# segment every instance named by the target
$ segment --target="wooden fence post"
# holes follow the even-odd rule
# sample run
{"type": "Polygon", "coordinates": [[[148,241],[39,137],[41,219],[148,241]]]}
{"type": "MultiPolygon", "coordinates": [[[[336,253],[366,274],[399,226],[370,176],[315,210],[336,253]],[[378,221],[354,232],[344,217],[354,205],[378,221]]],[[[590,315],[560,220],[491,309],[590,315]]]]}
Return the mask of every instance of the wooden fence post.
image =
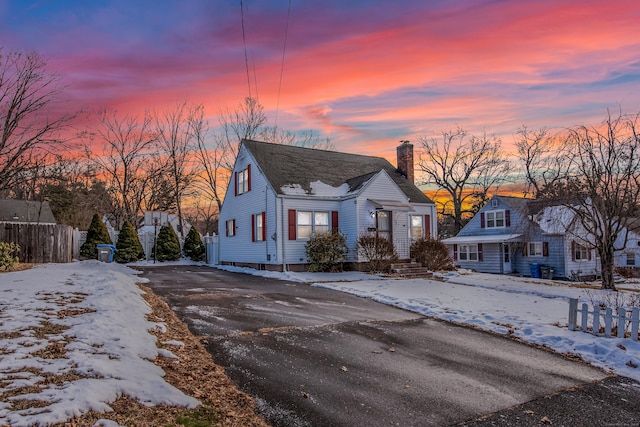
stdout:
{"type": "Polygon", "coordinates": [[[570,298],[569,301],[569,309],[568,328],[569,330],[574,331],[576,330],[577,319],[577,315],[578,299],[574,298],[570,298]]]}

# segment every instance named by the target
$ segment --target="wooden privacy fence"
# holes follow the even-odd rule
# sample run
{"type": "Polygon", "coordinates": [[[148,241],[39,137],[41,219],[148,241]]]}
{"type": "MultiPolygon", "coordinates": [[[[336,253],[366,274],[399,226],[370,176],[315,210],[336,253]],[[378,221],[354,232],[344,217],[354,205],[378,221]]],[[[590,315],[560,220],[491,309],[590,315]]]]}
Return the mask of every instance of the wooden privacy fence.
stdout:
{"type": "Polygon", "coordinates": [[[5,242],[12,242],[20,245],[19,262],[26,263],[64,263],[71,262],[73,258],[73,228],[65,225],[41,224],[22,224],[4,223],[0,225],[0,241],[5,242]]]}
{"type": "Polygon", "coordinates": [[[572,297],[569,301],[569,319],[568,324],[569,330],[580,330],[599,336],[625,338],[630,337],[632,340],[639,341],[640,308],[634,307],[629,310],[621,307],[616,310],[617,314],[613,314],[613,309],[609,307],[602,308],[596,305],[591,311],[585,302],[579,307],[578,300],[572,297]]]}

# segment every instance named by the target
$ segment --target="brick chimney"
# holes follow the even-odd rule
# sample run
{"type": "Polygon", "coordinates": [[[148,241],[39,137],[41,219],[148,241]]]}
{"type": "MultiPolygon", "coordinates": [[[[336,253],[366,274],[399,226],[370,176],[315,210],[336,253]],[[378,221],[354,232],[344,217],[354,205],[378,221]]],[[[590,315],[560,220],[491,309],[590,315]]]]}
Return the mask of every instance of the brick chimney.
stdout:
{"type": "Polygon", "coordinates": [[[413,145],[407,140],[402,140],[400,145],[397,148],[397,168],[402,174],[406,176],[408,180],[412,183],[414,183],[414,164],[413,145]]]}

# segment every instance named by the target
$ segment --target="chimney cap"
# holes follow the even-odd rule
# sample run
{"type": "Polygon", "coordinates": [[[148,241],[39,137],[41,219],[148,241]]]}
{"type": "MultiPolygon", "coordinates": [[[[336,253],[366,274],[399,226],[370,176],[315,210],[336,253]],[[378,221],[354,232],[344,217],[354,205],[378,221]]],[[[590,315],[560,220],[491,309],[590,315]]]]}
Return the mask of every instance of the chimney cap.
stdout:
{"type": "Polygon", "coordinates": [[[399,142],[403,144],[408,144],[411,142],[408,140],[400,140],[399,142]]]}

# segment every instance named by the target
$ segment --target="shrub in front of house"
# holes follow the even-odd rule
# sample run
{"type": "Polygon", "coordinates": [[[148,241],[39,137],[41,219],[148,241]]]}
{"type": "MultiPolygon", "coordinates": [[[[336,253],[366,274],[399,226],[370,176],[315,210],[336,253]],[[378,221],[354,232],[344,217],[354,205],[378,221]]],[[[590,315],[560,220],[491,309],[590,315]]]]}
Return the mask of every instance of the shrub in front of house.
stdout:
{"type": "Polygon", "coordinates": [[[305,251],[309,267],[309,271],[314,272],[318,272],[341,271],[343,262],[345,261],[348,254],[348,249],[345,238],[341,233],[335,232],[329,232],[327,233],[313,234],[305,246],[305,251]]]}
{"type": "Polygon", "coordinates": [[[426,239],[422,238],[414,241],[410,248],[410,257],[414,259],[425,267],[432,271],[449,271],[454,269],[452,260],[450,256],[448,247],[443,243],[434,239],[426,239]]]}
{"type": "Polygon", "coordinates": [[[191,227],[185,239],[183,247],[183,251],[186,257],[190,258],[193,261],[204,261],[206,253],[205,247],[199,232],[194,228],[196,227],[191,227]]]}
{"type": "Polygon", "coordinates": [[[178,236],[170,225],[162,226],[158,233],[156,241],[156,246],[154,249],[154,253],[157,261],[178,261],[181,257],[181,251],[178,236]]]}
{"type": "Polygon", "coordinates": [[[97,213],[93,215],[91,223],[87,232],[87,237],[85,242],[80,248],[80,257],[87,259],[97,259],[97,244],[113,244],[106,226],[97,213]]]}
{"type": "Polygon", "coordinates": [[[0,242],[0,268],[8,271],[13,270],[19,262],[18,254],[20,250],[20,246],[13,242],[0,242]]]}
{"type": "Polygon", "coordinates": [[[116,245],[116,251],[114,255],[114,260],[120,263],[124,263],[136,261],[144,258],[145,254],[136,232],[133,226],[129,221],[125,221],[121,230],[120,231],[116,245]]]}
{"type": "Polygon", "coordinates": [[[376,272],[381,272],[388,271],[392,263],[399,260],[392,241],[386,238],[381,237],[373,233],[360,234],[357,241],[357,245],[360,256],[368,263],[369,271],[376,272]]]}

